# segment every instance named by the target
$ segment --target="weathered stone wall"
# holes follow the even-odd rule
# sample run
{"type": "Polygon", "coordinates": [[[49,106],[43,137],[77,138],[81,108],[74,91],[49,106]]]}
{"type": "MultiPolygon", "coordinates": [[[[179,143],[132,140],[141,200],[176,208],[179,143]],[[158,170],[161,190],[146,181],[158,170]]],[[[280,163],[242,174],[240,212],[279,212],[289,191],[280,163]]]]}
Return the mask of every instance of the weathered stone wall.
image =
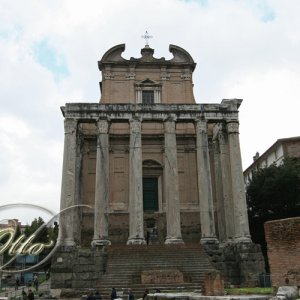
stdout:
{"type": "Polygon", "coordinates": [[[106,260],[107,259],[106,255],[103,251],[99,251],[95,249],[76,249],[73,247],[62,247],[56,251],[56,252],[52,259],[51,270],[51,288],[57,289],[60,288],[68,289],[93,288],[95,287],[95,281],[100,279],[105,272],[106,260]]]}
{"type": "Polygon", "coordinates": [[[300,285],[300,217],[292,218],[270,221],[265,223],[265,235],[267,243],[268,257],[271,273],[272,285],[275,286],[286,285],[286,284],[298,286],[300,285]]]}
{"type": "Polygon", "coordinates": [[[224,243],[220,244],[210,244],[204,245],[204,248],[208,254],[211,262],[214,267],[221,272],[224,279],[224,282],[227,286],[232,284],[242,286],[254,287],[259,285],[259,274],[265,272],[265,266],[264,259],[261,252],[260,245],[249,243],[224,243]]]}
{"type": "Polygon", "coordinates": [[[200,216],[200,212],[181,212],[181,225],[182,237],[185,243],[199,243],[201,236],[200,216]]]}

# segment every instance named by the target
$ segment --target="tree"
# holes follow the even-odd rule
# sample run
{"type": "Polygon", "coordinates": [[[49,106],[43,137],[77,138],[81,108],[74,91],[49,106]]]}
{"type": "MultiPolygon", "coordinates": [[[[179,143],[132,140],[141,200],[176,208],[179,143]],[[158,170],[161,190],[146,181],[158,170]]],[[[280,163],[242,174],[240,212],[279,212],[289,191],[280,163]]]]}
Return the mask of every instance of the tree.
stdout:
{"type": "MultiPolygon", "coordinates": [[[[51,240],[55,243],[57,239],[58,233],[58,225],[55,221],[53,226],[45,226],[44,229],[39,232],[34,240],[36,242],[41,242],[47,244],[51,240]]],[[[33,234],[45,223],[43,219],[39,217],[33,220],[30,226],[28,224],[26,227],[24,231],[25,236],[28,237],[33,234]]]]}
{"type": "Polygon", "coordinates": [[[266,257],[266,244],[264,234],[264,224],[266,221],[291,217],[300,216],[300,160],[289,158],[285,158],[282,163],[278,166],[274,164],[268,167],[259,169],[253,173],[252,179],[247,187],[247,200],[249,221],[250,231],[254,242],[261,244],[262,250],[265,257],[266,257]]]}

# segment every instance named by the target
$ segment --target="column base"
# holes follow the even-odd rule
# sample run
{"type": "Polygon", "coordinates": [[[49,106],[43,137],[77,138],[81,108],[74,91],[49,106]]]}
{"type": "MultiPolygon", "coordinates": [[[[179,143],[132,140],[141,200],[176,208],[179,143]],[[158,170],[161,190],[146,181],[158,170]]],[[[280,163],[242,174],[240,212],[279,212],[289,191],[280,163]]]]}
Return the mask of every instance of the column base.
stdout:
{"type": "Polygon", "coordinates": [[[146,242],[144,238],[130,238],[128,239],[126,244],[129,245],[142,245],[146,244],[146,242]]]}
{"type": "Polygon", "coordinates": [[[204,245],[211,244],[219,244],[219,242],[217,238],[215,237],[204,237],[200,239],[200,244],[204,245]]]}
{"type": "Polygon", "coordinates": [[[109,245],[111,245],[111,241],[104,239],[95,239],[91,242],[91,246],[94,247],[103,247],[109,245]]]}
{"type": "Polygon", "coordinates": [[[166,238],[165,243],[166,244],[184,244],[184,241],[180,238],[166,238]]]}
{"type": "Polygon", "coordinates": [[[234,243],[252,243],[251,237],[249,236],[243,236],[241,237],[235,237],[234,239],[234,243]]]}
{"type": "Polygon", "coordinates": [[[58,246],[68,247],[72,247],[76,246],[76,244],[74,240],[72,239],[60,239],[62,240],[58,240],[57,243],[58,246]]]}

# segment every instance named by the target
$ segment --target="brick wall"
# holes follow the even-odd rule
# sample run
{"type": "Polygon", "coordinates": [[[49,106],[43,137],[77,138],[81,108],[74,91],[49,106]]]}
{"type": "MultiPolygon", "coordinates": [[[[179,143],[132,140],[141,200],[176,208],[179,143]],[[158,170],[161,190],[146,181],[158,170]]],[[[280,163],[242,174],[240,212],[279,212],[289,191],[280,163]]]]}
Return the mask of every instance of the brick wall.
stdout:
{"type": "Polygon", "coordinates": [[[291,218],[266,222],[264,226],[265,228],[265,235],[267,243],[268,253],[268,258],[270,266],[272,282],[272,286],[289,285],[295,285],[300,286],[300,217],[295,218],[291,218]]]}

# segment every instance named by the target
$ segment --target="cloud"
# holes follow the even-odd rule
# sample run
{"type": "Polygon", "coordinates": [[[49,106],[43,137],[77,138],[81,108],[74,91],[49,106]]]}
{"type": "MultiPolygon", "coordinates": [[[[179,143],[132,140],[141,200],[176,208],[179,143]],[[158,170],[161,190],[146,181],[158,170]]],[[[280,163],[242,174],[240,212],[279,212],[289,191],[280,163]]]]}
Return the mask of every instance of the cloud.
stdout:
{"type": "Polygon", "coordinates": [[[276,14],[274,10],[267,0],[250,0],[250,5],[253,7],[254,11],[259,17],[261,21],[266,22],[274,21],[276,17],[276,14]]]}
{"type": "Polygon", "coordinates": [[[0,115],[0,147],[1,151],[0,162],[2,171],[0,175],[0,194],[1,204],[8,203],[28,203],[39,204],[43,203],[47,208],[50,204],[58,212],[59,204],[60,169],[62,162],[61,153],[62,144],[44,135],[44,133],[38,129],[33,128],[27,123],[16,117],[8,115],[0,115]]]}
{"type": "Polygon", "coordinates": [[[39,41],[33,46],[34,57],[39,64],[51,71],[56,81],[59,81],[60,79],[65,77],[69,75],[69,72],[67,64],[66,59],[61,55],[54,49],[49,45],[48,41],[44,39],[45,40],[39,41]]]}

